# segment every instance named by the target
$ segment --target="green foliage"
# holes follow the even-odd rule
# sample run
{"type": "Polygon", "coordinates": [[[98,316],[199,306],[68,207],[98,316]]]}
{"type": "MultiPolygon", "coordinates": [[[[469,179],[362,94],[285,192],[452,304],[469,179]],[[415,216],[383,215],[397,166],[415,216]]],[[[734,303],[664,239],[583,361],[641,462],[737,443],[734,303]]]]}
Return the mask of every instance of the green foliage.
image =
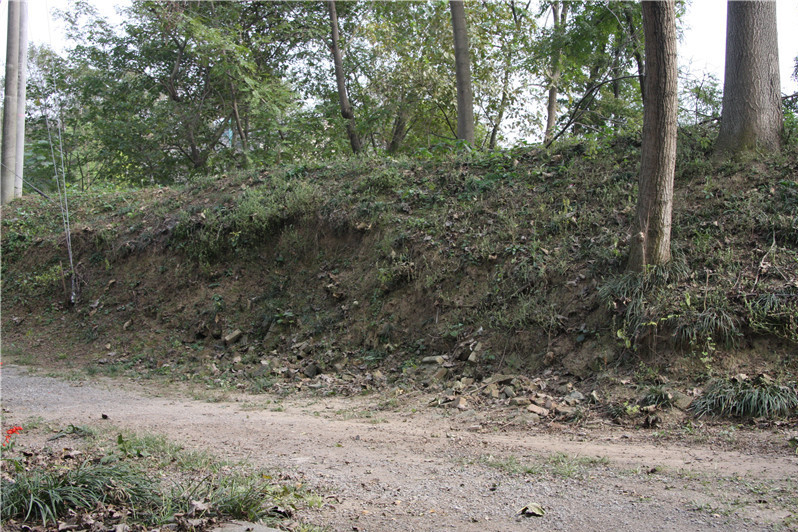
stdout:
{"type": "Polygon", "coordinates": [[[628,347],[636,347],[644,338],[651,342],[652,336],[657,336],[659,328],[672,324],[678,315],[667,313],[670,308],[674,287],[688,275],[686,260],[677,256],[669,263],[663,266],[654,266],[640,273],[627,271],[609,279],[599,287],[598,292],[600,298],[613,310],[622,317],[624,327],[617,332],[618,337],[624,340],[628,347]]]}
{"type": "Polygon", "coordinates": [[[208,264],[217,260],[225,253],[238,249],[255,249],[285,225],[309,215],[316,209],[320,200],[316,187],[306,180],[295,180],[275,174],[266,183],[244,190],[232,205],[225,203],[217,205],[211,209],[202,209],[195,212],[184,211],[172,235],[172,242],[202,264],[208,264]]]}
{"type": "Polygon", "coordinates": [[[661,385],[656,385],[648,388],[640,402],[643,407],[649,406],[668,407],[672,406],[673,395],[669,392],[661,385]]]}
{"type": "Polygon", "coordinates": [[[798,293],[785,292],[780,294],[770,293],[749,298],[745,298],[745,304],[748,311],[748,324],[755,331],[762,333],[772,334],[798,343],[798,293]]]}
{"type": "Polygon", "coordinates": [[[736,378],[732,379],[718,379],[709,383],[702,396],[693,401],[690,408],[695,415],[702,417],[707,415],[733,417],[773,418],[787,416],[794,412],[798,407],[798,393],[794,386],[781,385],[761,377],[753,380],[736,378]]]}

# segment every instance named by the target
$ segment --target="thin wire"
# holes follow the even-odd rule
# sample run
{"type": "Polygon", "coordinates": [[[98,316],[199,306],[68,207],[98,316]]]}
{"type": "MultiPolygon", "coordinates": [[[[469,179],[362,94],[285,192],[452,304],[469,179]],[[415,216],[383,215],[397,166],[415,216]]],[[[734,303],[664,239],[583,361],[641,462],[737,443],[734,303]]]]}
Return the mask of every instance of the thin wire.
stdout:
{"type": "MultiPolygon", "coordinates": [[[[65,166],[64,161],[62,136],[62,124],[60,113],[56,112],[58,138],[59,142],[59,150],[61,162],[61,179],[59,180],[57,164],[54,149],[50,123],[48,116],[47,101],[45,97],[45,112],[44,114],[52,160],[58,192],[63,224],[65,232],[68,256],[71,275],[71,286],[70,303],[75,304],[77,295],[76,292],[76,275],[74,266],[71,239],[71,229],[70,225],[66,181],[65,166]],[[62,182],[63,184],[63,195],[62,192],[62,182]]],[[[47,23],[48,36],[50,48],[53,49],[53,42],[49,16],[47,16],[47,23]]],[[[53,91],[56,102],[57,110],[60,110],[57,91],[53,91]]],[[[49,14],[49,1],[45,0],[45,6],[49,14]]],[[[47,84],[46,76],[43,76],[42,83],[47,84]]],[[[46,94],[45,90],[41,91],[46,94]]]]}
{"type": "Polygon", "coordinates": [[[58,192],[59,202],[66,239],[69,263],[71,272],[71,290],[70,301],[74,304],[76,299],[75,284],[75,274],[71,242],[71,232],[69,220],[65,175],[62,175],[63,179],[63,194],[61,184],[62,180],[59,179],[57,166],[51,130],[50,122],[45,109],[45,121],[48,134],[48,138],[54,170],[57,188],[58,192]]]}
{"type": "MultiPolygon", "coordinates": [[[[4,167],[10,171],[16,178],[21,178],[24,184],[28,185],[32,189],[39,194],[52,202],[52,198],[38,188],[32,183],[23,177],[16,173],[15,169],[11,169],[8,165],[0,163],[0,166],[4,167]]],[[[2,5],[2,0],[0,0],[0,5],[2,5]]]]}

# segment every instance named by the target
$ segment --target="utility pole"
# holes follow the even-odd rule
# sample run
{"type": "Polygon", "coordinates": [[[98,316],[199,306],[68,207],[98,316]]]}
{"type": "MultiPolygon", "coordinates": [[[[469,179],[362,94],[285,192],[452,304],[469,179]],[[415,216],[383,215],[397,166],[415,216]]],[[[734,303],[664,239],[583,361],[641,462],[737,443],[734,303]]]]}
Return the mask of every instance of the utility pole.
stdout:
{"type": "Polygon", "coordinates": [[[19,35],[18,86],[16,110],[17,114],[16,125],[16,148],[14,197],[22,197],[25,145],[26,99],[28,37],[28,0],[19,0],[19,35]]]}
{"type": "Polygon", "coordinates": [[[14,196],[16,160],[16,134],[18,75],[19,43],[19,3],[14,1],[8,1],[8,8],[7,47],[5,81],[4,107],[2,129],[2,145],[0,173],[0,201],[4,204],[8,203],[14,196]]]}

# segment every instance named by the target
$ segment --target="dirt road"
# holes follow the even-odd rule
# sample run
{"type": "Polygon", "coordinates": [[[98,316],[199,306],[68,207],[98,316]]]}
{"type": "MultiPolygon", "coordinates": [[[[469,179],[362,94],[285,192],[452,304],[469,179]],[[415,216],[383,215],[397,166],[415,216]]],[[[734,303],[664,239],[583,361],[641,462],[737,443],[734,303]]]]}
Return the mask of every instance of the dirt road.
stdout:
{"type": "Polygon", "coordinates": [[[781,434],[735,429],[723,439],[698,435],[672,435],[619,428],[602,422],[591,427],[557,427],[538,425],[523,429],[505,428],[491,423],[491,413],[424,407],[425,397],[403,398],[387,403],[377,396],[342,398],[249,396],[214,403],[177,396],[159,397],[142,385],[119,381],[75,382],[37,376],[22,368],[5,365],[2,370],[2,406],[5,423],[23,424],[35,415],[55,424],[108,425],[164,435],[188,447],[208,449],[226,459],[245,459],[257,466],[293,472],[328,496],[326,506],[300,516],[303,521],[337,530],[397,531],[450,529],[467,531],[554,530],[757,530],[798,528],[798,457],[788,449],[781,434]],[[518,512],[529,503],[542,504],[544,517],[524,517],[518,512]]]}

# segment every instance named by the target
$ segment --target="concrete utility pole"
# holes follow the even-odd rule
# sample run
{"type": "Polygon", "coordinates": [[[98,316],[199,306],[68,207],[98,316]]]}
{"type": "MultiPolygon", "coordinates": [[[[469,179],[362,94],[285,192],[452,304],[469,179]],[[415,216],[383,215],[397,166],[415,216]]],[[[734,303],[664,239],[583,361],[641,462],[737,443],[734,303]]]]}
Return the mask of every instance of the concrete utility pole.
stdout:
{"type": "Polygon", "coordinates": [[[27,0],[19,0],[19,45],[17,106],[16,139],[15,180],[14,197],[22,197],[25,146],[26,98],[28,35],[28,5],[27,0]]]}
{"type": "Polygon", "coordinates": [[[23,22],[27,26],[27,0],[8,0],[8,30],[5,81],[4,109],[2,127],[2,151],[0,158],[0,202],[4,205],[16,196],[21,195],[21,169],[24,158],[25,76],[21,73],[20,62],[27,63],[27,28],[21,30],[23,22]],[[21,35],[25,36],[24,46],[20,39],[21,35]],[[20,178],[15,177],[19,167],[20,178]],[[19,190],[17,194],[17,180],[19,180],[19,190]],[[23,100],[20,106],[20,95],[23,100]]]}

